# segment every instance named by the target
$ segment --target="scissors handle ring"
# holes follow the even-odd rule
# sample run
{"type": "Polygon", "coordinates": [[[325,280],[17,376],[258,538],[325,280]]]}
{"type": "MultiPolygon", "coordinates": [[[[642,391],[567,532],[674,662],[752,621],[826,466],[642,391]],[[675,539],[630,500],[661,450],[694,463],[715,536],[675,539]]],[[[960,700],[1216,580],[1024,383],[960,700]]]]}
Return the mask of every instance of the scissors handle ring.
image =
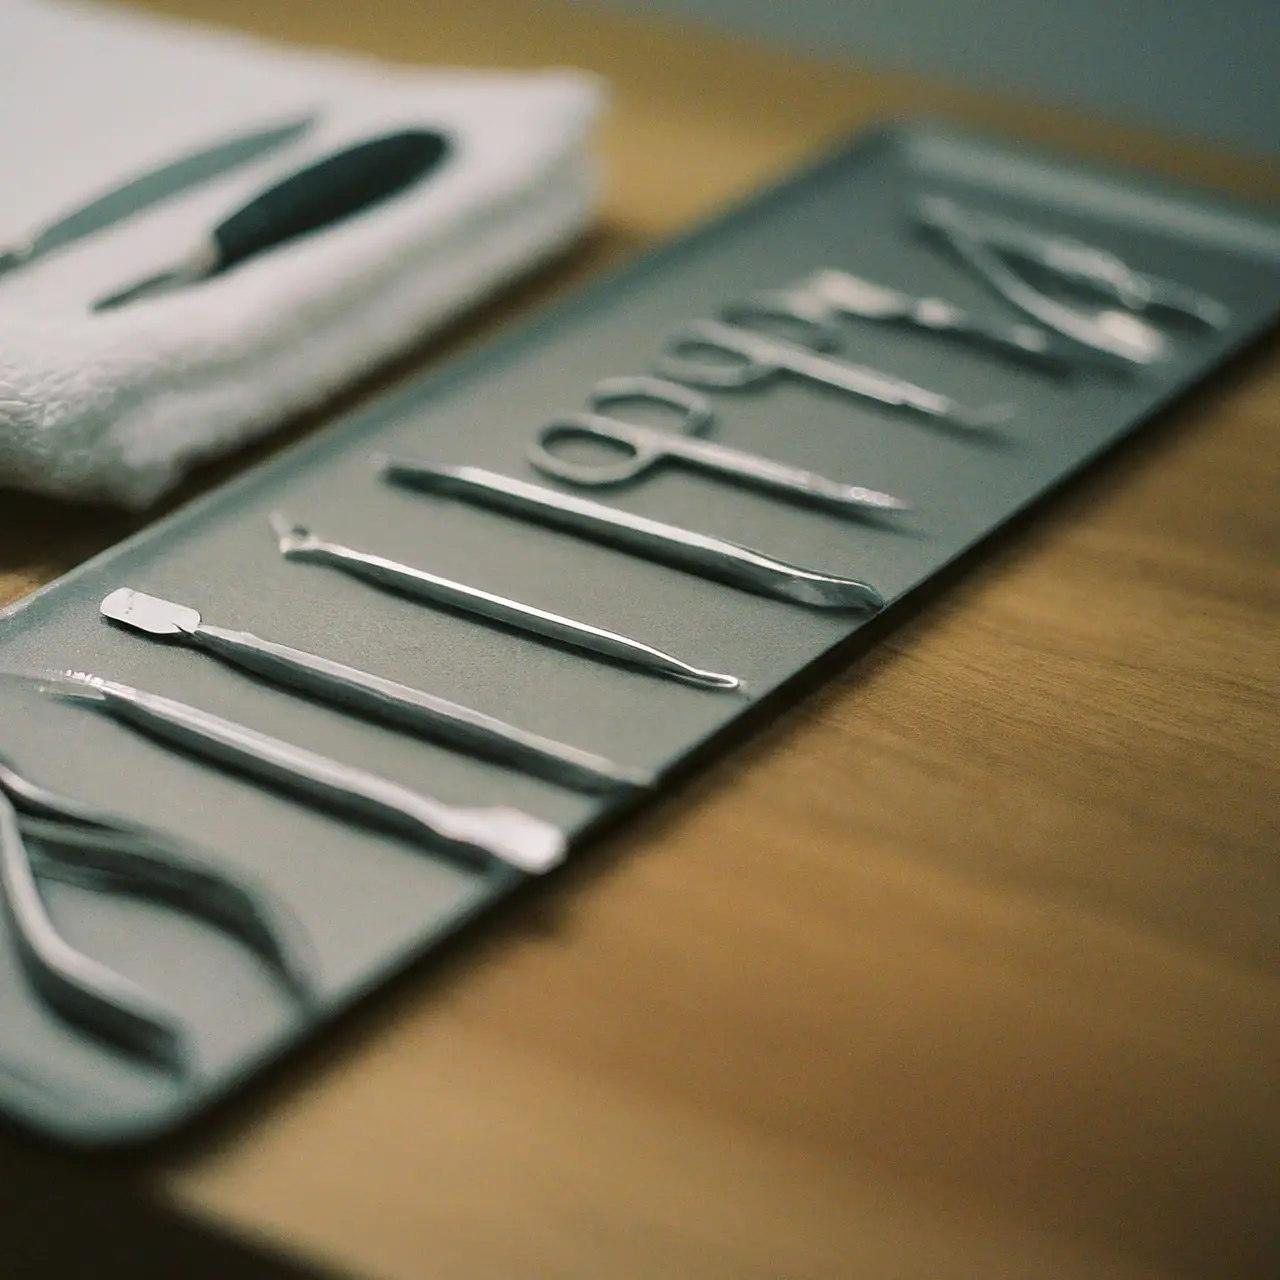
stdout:
{"type": "Polygon", "coordinates": [[[655,362],[654,368],[661,376],[696,386],[714,389],[740,389],[763,381],[779,371],[780,366],[762,360],[755,352],[757,334],[741,329],[741,340],[730,326],[703,321],[682,328],[671,336],[665,349],[655,362]],[[701,358],[695,353],[702,351],[736,358],[731,361],[701,358]]]}
{"type": "Polygon", "coordinates": [[[626,483],[660,461],[664,454],[660,432],[594,413],[575,413],[556,418],[542,426],[526,452],[533,467],[546,474],[579,486],[608,486],[626,483]],[[613,463],[578,463],[562,457],[550,446],[569,440],[604,440],[629,450],[631,455],[613,463]]]}
{"type": "Polygon", "coordinates": [[[791,340],[818,352],[834,352],[841,347],[841,332],[833,309],[822,298],[801,289],[786,291],[771,291],[758,293],[726,304],[719,313],[722,319],[732,325],[769,336],[765,328],[771,321],[780,321],[799,329],[799,335],[791,340]]]}
{"type": "Polygon", "coordinates": [[[714,411],[706,397],[692,388],[670,380],[646,375],[629,375],[603,379],[595,384],[588,396],[588,406],[594,412],[600,412],[613,405],[627,402],[653,404],[673,409],[681,419],[679,430],[684,434],[699,435],[714,422],[714,411]]]}

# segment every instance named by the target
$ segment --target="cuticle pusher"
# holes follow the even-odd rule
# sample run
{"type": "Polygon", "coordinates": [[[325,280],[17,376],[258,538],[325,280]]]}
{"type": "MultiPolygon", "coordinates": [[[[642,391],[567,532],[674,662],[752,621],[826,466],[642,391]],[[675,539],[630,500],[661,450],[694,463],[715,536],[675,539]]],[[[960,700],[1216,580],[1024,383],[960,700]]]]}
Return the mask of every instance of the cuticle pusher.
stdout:
{"type": "Polygon", "coordinates": [[[90,702],[95,708],[191,754],[209,759],[328,809],[426,841],[430,847],[443,846],[486,861],[492,859],[529,874],[543,874],[563,861],[567,844],[564,832],[555,825],[508,806],[466,808],[449,804],[395,782],[181,702],[82,671],[60,671],[25,677],[52,695],[90,702]]]}
{"type": "Polygon", "coordinates": [[[434,739],[452,744],[560,783],[590,791],[650,787],[656,781],[650,772],[625,767],[601,756],[522,729],[468,707],[327,658],[242,632],[204,624],[197,610],[123,587],[108,595],[99,605],[102,616],[135,632],[191,646],[277,684],[434,739]]]}
{"type": "Polygon", "coordinates": [[[696,667],[643,642],[485,591],[404,564],[327,541],[278,511],[269,518],[281,553],[286,559],[324,564],[379,587],[497,621],[512,628],[619,661],[659,675],[711,689],[740,690],[743,684],[737,677],[696,667]]]}
{"type": "Polygon", "coordinates": [[[861,580],[820,573],[784,562],[749,547],[471,466],[450,466],[404,460],[378,459],[380,473],[389,482],[471,502],[585,537],[633,554],[756,593],[814,607],[878,611],[886,602],[875,586],[861,580]]]}

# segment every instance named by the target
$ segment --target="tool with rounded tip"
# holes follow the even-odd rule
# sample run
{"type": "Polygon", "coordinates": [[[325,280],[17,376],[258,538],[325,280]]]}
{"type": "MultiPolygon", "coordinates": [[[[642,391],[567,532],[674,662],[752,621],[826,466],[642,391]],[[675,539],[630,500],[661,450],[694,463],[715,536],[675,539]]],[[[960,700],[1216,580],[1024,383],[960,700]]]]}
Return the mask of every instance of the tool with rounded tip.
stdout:
{"type": "MultiPolygon", "coordinates": [[[[941,297],[915,295],[872,282],[842,270],[822,269],[793,289],[757,296],[740,305],[789,310],[818,319],[829,319],[833,314],[908,328],[923,333],[951,338],[1054,372],[1066,372],[1073,364],[1070,352],[1043,328],[1025,323],[1007,323],[982,319],[941,297]]],[[[725,309],[725,317],[735,322],[741,312],[734,306],[725,309]]]]}
{"type": "Polygon", "coordinates": [[[466,808],[455,807],[382,777],[332,759],[181,702],[83,672],[69,671],[44,674],[36,678],[43,689],[58,696],[85,700],[112,716],[193,754],[207,758],[318,805],[433,845],[443,845],[469,856],[496,860],[533,875],[548,871],[563,860],[566,844],[564,833],[554,825],[510,807],[466,808]]]}
{"type": "Polygon", "coordinates": [[[542,426],[528,452],[532,464],[544,473],[581,486],[607,486],[629,481],[666,462],[678,462],[715,476],[743,483],[781,496],[821,505],[849,514],[908,510],[907,502],[886,493],[834,481],[812,472],[700,438],[697,434],[711,424],[713,413],[707,398],[677,383],[645,376],[609,378],[596,384],[589,396],[590,412],[565,415],[542,426]],[[565,441],[585,439],[607,441],[626,449],[631,456],[613,463],[581,464],[562,457],[551,446],[565,441]],[[619,401],[655,405],[674,411],[679,417],[679,430],[661,430],[601,412],[619,401]]]}
{"type": "Polygon", "coordinates": [[[37,229],[19,240],[0,248],[0,275],[24,266],[56,250],[90,236],[245,165],[300,138],[314,125],[315,114],[308,114],[292,121],[221,141],[198,152],[179,157],[132,178],[37,229]]]}
{"type": "MultiPolygon", "coordinates": [[[[828,320],[796,313],[793,307],[773,308],[773,319],[813,324],[815,344],[806,347],[742,325],[702,319],[674,332],[654,367],[661,376],[711,389],[740,389],[759,385],[781,375],[790,375],[886,406],[908,410],[958,430],[976,434],[988,434],[1011,417],[1012,409],[999,404],[982,410],[970,409],[951,398],[885,372],[821,354],[828,320]]],[[[737,309],[738,319],[759,323],[768,319],[759,303],[748,312],[737,309]]]]}
{"type": "Polygon", "coordinates": [[[1166,355],[1169,346],[1160,331],[1131,313],[1112,310],[1083,311],[1045,295],[1012,270],[986,240],[980,221],[951,199],[927,195],[916,202],[915,217],[922,226],[941,235],[960,259],[981,279],[1010,304],[1033,319],[1083,347],[1130,365],[1148,365],[1166,355]]]}
{"type": "Polygon", "coordinates": [[[136,984],[77,951],[59,934],[42,902],[37,879],[55,879],[90,890],[143,896],[197,916],[239,940],[260,957],[299,1004],[311,1004],[313,963],[310,944],[295,917],[264,888],[245,877],[218,870],[165,834],[52,791],[25,777],[10,763],[0,757],[0,874],[23,966],[37,991],[60,1017],[165,1070],[183,1074],[189,1064],[183,1020],[136,984]]]}
{"type": "Polygon", "coordinates": [[[885,601],[875,588],[863,581],[808,570],[776,559],[742,545],[644,517],[474,467],[440,465],[401,460],[381,460],[381,475],[392,483],[462,499],[560,529],[653,560],[760,594],[820,608],[879,610],[885,601]]]}
{"type": "Polygon", "coordinates": [[[99,605],[103,617],[142,634],[190,645],[243,669],[346,710],[352,710],[425,736],[449,743],[563,784],[593,791],[653,786],[654,777],[645,771],[628,769],[602,757],[518,728],[470,708],[332,660],[239,631],[206,625],[197,610],[123,587],[109,594],[99,605]]]}
{"type": "Polygon", "coordinates": [[[495,621],[517,629],[664,676],[708,688],[730,690],[741,688],[741,681],[734,676],[701,669],[640,641],[435,575],[413,567],[324,540],[304,526],[277,512],[270,517],[281,554],[287,559],[324,564],[381,587],[495,621]]]}
{"type": "Polygon", "coordinates": [[[226,272],[248,259],[300,237],[337,224],[401,192],[425,176],[445,159],[450,148],[447,138],[435,130],[406,130],[366,141],[324,159],[270,187],[218,225],[183,261],[93,303],[93,311],[109,310],[146,297],[184,287],[226,272]]]}

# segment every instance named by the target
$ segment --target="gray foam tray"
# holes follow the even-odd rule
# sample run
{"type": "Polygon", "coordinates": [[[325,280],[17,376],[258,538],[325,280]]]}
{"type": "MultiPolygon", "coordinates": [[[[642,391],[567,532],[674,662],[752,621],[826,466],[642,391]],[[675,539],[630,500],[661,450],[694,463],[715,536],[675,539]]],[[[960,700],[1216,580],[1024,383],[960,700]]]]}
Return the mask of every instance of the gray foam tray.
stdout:
{"type": "MultiPolygon", "coordinates": [[[[917,511],[897,532],[835,517],[670,469],[603,497],[620,507],[743,541],[797,563],[867,578],[895,603],[1197,381],[1274,321],[1280,301],[1280,221],[1271,215],[1129,173],[1105,172],[923,124],[882,129],[591,288],[487,349],[352,416],[92,561],[0,616],[0,669],[77,667],[181,698],[461,803],[507,802],[564,825],[576,839],[625,814],[616,801],[579,795],[278,693],[192,651],[166,648],[104,625],[96,607],[106,592],[124,584],[196,605],[208,620],[321,652],[500,715],[523,726],[670,776],[766,711],[786,684],[854,639],[865,618],[773,602],[473,507],[396,490],[376,482],[369,458],[376,450],[471,464],[533,479],[522,452],[536,425],[581,404],[601,376],[645,372],[669,330],[749,291],[786,285],[825,265],[921,292],[936,292],[994,317],[1004,309],[945,255],[906,229],[904,200],[925,187],[1111,247],[1133,263],[1206,289],[1235,308],[1230,329],[1182,341],[1175,358],[1148,374],[1057,381],[957,346],[866,324],[847,324],[845,353],[979,404],[1012,399],[1020,407],[1004,448],[982,445],[793,381],[716,397],[716,439],[912,499],[917,511]],[[279,507],[333,538],[640,637],[702,665],[744,676],[749,697],[712,693],[655,679],[366,588],[329,570],[280,560],[266,520],[279,507]]],[[[56,883],[45,887],[57,923],[78,946],[150,987],[191,1018],[198,1071],[179,1082],[144,1068],[66,1027],[33,998],[0,912],[0,1107],[20,1122],[79,1145],[136,1141],[176,1126],[511,890],[519,880],[349,825],[177,754],[105,718],[0,680],[0,748],[39,781],[190,836],[227,865],[250,867],[296,909],[317,944],[325,1008],[301,1021],[254,960],[211,930],[163,909],[56,883]]]]}

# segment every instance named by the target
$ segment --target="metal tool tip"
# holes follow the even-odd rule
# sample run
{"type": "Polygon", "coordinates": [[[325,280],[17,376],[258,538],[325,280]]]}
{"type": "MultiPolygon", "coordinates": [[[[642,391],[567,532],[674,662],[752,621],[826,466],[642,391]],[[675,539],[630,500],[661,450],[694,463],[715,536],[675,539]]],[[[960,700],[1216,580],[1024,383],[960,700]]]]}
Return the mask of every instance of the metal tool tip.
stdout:
{"type": "Polygon", "coordinates": [[[41,691],[61,696],[78,697],[96,701],[104,700],[107,681],[103,678],[87,672],[70,669],[44,669],[33,672],[23,673],[7,673],[17,678],[35,684],[41,691]]]}
{"type": "Polygon", "coordinates": [[[196,610],[126,587],[115,590],[102,600],[99,607],[100,615],[106,619],[134,630],[161,637],[175,636],[193,632],[200,627],[200,615],[196,610]]]}
{"type": "Polygon", "coordinates": [[[888,493],[856,487],[851,487],[848,492],[849,498],[860,506],[878,511],[909,512],[913,510],[913,504],[888,493]]]}
{"type": "Polygon", "coordinates": [[[313,536],[309,528],[280,511],[274,511],[269,514],[268,521],[277,538],[280,550],[284,552],[313,536]]]}
{"type": "Polygon", "coordinates": [[[493,843],[488,846],[493,853],[509,865],[532,875],[544,874],[564,862],[568,845],[567,837],[559,827],[514,809],[499,807],[486,812],[485,819],[493,843]]]}
{"type": "Polygon", "coordinates": [[[743,680],[731,674],[706,670],[681,664],[682,669],[671,673],[678,678],[703,688],[740,692],[746,692],[747,686],[743,680]]]}
{"type": "Polygon", "coordinates": [[[1017,411],[1016,405],[1009,403],[995,403],[979,409],[969,411],[963,416],[962,424],[966,429],[979,433],[995,433],[1012,421],[1017,411]]]}

